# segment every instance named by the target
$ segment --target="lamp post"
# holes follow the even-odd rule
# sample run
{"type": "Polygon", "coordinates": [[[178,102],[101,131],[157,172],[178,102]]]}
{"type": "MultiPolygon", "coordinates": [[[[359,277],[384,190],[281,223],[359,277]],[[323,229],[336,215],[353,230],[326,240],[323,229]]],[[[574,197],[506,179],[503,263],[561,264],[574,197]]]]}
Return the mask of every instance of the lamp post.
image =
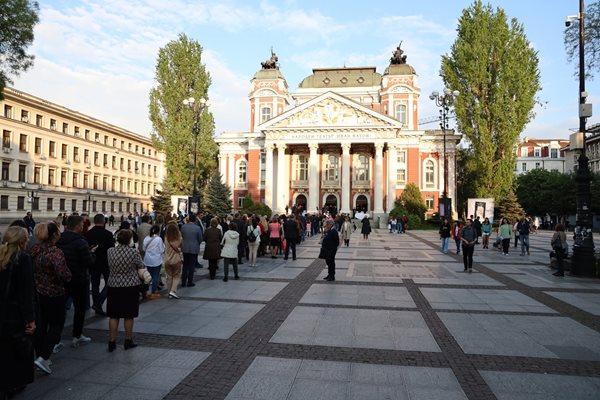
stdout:
{"type": "Polygon", "coordinates": [[[188,202],[188,213],[193,212],[197,212],[199,207],[199,196],[197,188],[197,143],[200,126],[200,119],[202,114],[210,105],[209,101],[204,98],[200,98],[197,102],[192,96],[183,100],[183,105],[193,111],[193,122],[192,131],[194,135],[194,154],[193,177],[193,188],[192,195],[188,202]]]}
{"type": "Polygon", "coordinates": [[[448,165],[446,143],[446,132],[448,128],[448,115],[451,106],[459,95],[459,91],[453,91],[446,87],[441,95],[438,91],[434,91],[429,95],[430,100],[434,100],[437,106],[440,107],[440,114],[439,118],[440,122],[440,127],[443,132],[443,148],[444,170],[444,185],[443,190],[442,203],[439,207],[439,211],[440,217],[447,218],[449,209],[448,204],[448,165]]]}
{"type": "Polygon", "coordinates": [[[91,206],[92,202],[92,198],[91,189],[87,189],[86,193],[87,201],[87,210],[83,210],[89,213],[93,212],[92,211],[92,207],[91,206]]]}
{"type": "Polygon", "coordinates": [[[585,275],[594,276],[595,272],[594,246],[591,225],[591,191],[590,186],[591,178],[586,151],[586,119],[591,116],[591,105],[586,103],[587,93],[585,89],[585,82],[584,9],[584,0],[579,0],[579,14],[575,16],[568,16],[565,22],[568,27],[573,19],[579,19],[579,99],[578,103],[579,113],[579,130],[576,134],[579,138],[575,141],[580,143],[581,149],[576,176],[577,188],[576,196],[577,218],[574,236],[573,255],[571,265],[571,275],[585,275]]]}

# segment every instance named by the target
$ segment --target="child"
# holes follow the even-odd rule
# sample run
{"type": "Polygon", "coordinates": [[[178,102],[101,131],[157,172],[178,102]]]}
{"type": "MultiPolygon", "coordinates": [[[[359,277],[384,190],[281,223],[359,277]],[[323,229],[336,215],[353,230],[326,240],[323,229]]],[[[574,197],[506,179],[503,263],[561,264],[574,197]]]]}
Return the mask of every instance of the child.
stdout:
{"type": "Polygon", "coordinates": [[[311,235],[312,230],[312,226],[311,222],[308,222],[307,220],[306,227],[306,237],[310,237],[311,235]]]}

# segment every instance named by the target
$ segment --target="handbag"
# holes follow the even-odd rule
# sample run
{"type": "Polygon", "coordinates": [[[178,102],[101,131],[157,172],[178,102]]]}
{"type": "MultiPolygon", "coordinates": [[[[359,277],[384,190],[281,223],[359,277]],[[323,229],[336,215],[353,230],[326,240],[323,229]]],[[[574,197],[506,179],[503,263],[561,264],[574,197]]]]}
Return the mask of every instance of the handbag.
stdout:
{"type": "Polygon", "coordinates": [[[148,270],[144,267],[145,268],[141,268],[137,269],[137,272],[141,282],[146,285],[149,285],[152,281],[152,277],[148,270]]]}
{"type": "Polygon", "coordinates": [[[183,264],[183,257],[182,253],[169,242],[169,245],[173,251],[173,252],[170,257],[168,257],[165,261],[165,265],[182,266],[183,264]]]}

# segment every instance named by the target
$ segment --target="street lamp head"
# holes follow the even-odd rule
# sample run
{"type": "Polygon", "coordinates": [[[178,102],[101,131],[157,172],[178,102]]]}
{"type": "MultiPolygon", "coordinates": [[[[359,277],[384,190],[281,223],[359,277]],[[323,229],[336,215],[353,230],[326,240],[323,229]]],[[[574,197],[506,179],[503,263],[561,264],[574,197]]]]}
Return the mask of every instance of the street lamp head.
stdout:
{"type": "Polygon", "coordinates": [[[182,101],[182,102],[184,106],[189,106],[189,101],[187,98],[182,101]]]}
{"type": "Polygon", "coordinates": [[[200,98],[199,101],[199,102],[201,105],[205,105],[207,102],[208,101],[204,98],[200,98]]]}
{"type": "Polygon", "coordinates": [[[195,98],[191,97],[189,99],[188,97],[188,102],[190,106],[194,104],[195,102],[195,98]]]}
{"type": "Polygon", "coordinates": [[[444,94],[447,96],[449,96],[452,92],[450,88],[446,87],[445,89],[444,87],[444,94]]]}
{"type": "Polygon", "coordinates": [[[432,92],[429,96],[430,101],[431,100],[434,100],[435,98],[434,94],[432,92]]]}
{"type": "Polygon", "coordinates": [[[458,97],[460,93],[458,90],[456,90],[452,92],[452,94],[454,97],[458,97]]]}
{"type": "Polygon", "coordinates": [[[437,98],[439,96],[439,92],[437,91],[433,91],[430,97],[433,101],[433,98],[437,98]],[[432,96],[434,97],[431,97],[432,96]]]}

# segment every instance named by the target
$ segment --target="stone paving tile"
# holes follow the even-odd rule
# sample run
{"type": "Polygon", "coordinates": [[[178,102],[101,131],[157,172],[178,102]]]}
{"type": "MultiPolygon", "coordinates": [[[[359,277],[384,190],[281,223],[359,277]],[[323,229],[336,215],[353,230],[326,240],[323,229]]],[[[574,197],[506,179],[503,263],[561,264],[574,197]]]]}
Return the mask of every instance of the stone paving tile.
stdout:
{"type": "Polygon", "coordinates": [[[363,306],[374,306],[412,308],[417,307],[405,288],[404,287],[386,287],[366,286],[344,285],[330,285],[318,284],[312,286],[299,302],[304,303],[342,305],[363,306]]]}
{"type": "Polygon", "coordinates": [[[195,287],[191,288],[181,288],[177,293],[182,296],[221,299],[246,300],[269,301],[287,285],[287,283],[276,282],[246,281],[242,279],[238,281],[232,280],[226,283],[219,280],[205,280],[197,281],[195,287]]]}
{"type": "Polygon", "coordinates": [[[547,317],[533,316],[466,314],[445,313],[441,312],[439,316],[461,347],[466,353],[555,358],[568,358],[572,355],[575,359],[582,354],[587,354],[586,359],[600,360],[600,334],[568,318],[562,317],[547,317]],[[561,353],[560,355],[553,351],[553,346],[557,346],[561,353]]]}
{"type": "Polygon", "coordinates": [[[545,293],[592,314],[600,316],[600,295],[596,293],[566,293],[546,291],[545,293]]]}
{"type": "Polygon", "coordinates": [[[418,312],[404,311],[345,309],[335,309],[316,307],[300,307],[294,309],[272,338],[270,342],[281,343],[310,344],[315,345],[383,349],[426,351],[440,351],[425,323],[418,312]]]}
{"type": "Polygon", "coordinates": [[[421,291],[434,309],[451,310],[449,309],[464,310],[480,310],[499,311],[518,312],[555,313],[556,311],[516,291],[512,290],[474,289],[434,288],[421,288],[421,291]]]}
{"type": "Polygon", "coordinates": [[[498,399],[499,400],[577,400],[597,400],[600,396],[600,378],[558,375],[486,371],[481,371],[482,375],[498,399]]]}

